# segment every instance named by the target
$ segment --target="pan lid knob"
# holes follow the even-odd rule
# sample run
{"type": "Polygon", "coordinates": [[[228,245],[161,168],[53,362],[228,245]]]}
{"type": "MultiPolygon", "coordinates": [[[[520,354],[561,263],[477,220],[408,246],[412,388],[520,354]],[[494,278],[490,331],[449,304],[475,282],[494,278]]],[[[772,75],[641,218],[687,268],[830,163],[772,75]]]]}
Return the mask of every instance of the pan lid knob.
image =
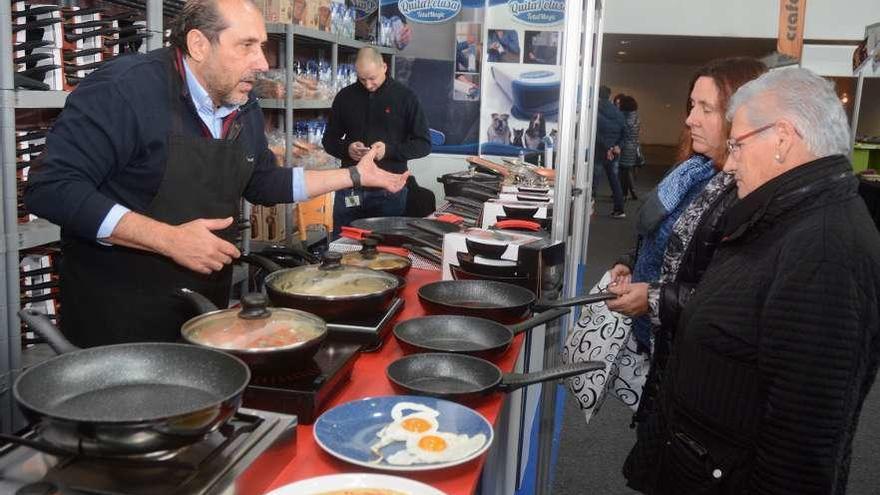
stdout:
{"type": "Polygon", "coordinates": [[[370,259],[375,258],[378,254],[377,248],[379,243],[377,239],[367,237],[362,242],[363,247],[361,251],[362,256],[366,259],[370,259]]]}
{"type": "Polygon", "coordinates": [[[268,304],[268,299],[263,293],[251,293],[243,296],[242,299],[242,309],[238,314],[239,318],[250,320],[268,318],[273,313],[267,308],[268,304]]]}
{"type": "Polygon", "coordinates": [[[321,270],[331,270],[340,268],[342,266],[341,264],[342,254],[338,252],[328,251],[324,256],[323,262],[319,268],[321,270]]]}

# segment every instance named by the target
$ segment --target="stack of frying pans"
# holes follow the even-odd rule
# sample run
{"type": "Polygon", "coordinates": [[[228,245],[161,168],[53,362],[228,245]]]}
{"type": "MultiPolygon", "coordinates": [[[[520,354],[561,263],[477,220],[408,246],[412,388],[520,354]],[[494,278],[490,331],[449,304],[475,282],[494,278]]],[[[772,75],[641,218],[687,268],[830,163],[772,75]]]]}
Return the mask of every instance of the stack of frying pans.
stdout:
{"type": "Polygon", "coordinates": [[[552,321],[569,313],[569,306],[593,303],[616,297],[612,294],[593,294],[562,301],[538,301],[533,292],[515,285],[491,281],[457,281],[453,280],[427,284],[419,289],[419,299],[432,316],[411,319],[397,324],[392,331],[403,349],[410,354],[391,363],[387,369],[387,375],[394,387],[402,392],[444,398],[459,401],[469,401],[496,391],[506,392],[531,384],[572,376],[605,368],[601,361],[568,364],[561,367],[522,374],[504,373],[487,358],[495,358],[507,352],[515,335],[552,321]],[[546,311],[524,321],[519,320],[531,314],[532,309],[546,309],[546,311]]]}
{"type": "Polygon", "coordinates": [[[60,13],[60,7],[53,5],[45,5],[37,6],[25,5],[23,9],[12,11],[12,32],[14,37],[13,54],[13,59],[15,70],[14,82],[16,87],[41,90],[54,89],[62,89],[59,87],[52,88],[49,84],[43,82],[47,75],[60,68],[59,64],[60,34],[58,27],[62,21],[60,13]]]}

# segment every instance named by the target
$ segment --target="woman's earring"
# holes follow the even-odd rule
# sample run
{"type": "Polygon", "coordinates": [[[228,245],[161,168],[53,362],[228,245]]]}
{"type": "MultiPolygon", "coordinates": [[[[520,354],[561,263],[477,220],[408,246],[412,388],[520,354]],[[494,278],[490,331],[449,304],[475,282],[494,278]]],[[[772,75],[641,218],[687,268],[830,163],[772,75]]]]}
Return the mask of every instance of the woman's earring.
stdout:
{"type": "Polygon", "coordinates": [[[780,163],[782,162],[782,159],[779,153],[778,152],[775,156],[775,160],[780,163]]]}

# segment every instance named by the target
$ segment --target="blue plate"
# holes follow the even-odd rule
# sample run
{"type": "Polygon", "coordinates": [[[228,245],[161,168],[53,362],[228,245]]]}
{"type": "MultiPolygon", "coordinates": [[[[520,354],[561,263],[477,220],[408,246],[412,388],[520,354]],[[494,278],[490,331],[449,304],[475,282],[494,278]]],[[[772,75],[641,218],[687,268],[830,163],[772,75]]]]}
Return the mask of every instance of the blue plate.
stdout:
{"type": "Polygon", "coordinates": [[[478,457],[489,448],[493,439],[493,427],[482,415],[470,408],[454,402],[427,397],[402,395],[367,398],[342,404],[323,413],[314,424],[313,433],[317,444],[332,456],[357,465],[377,469],[396,471],[418,471],[439,469],[462,464],[478,457]],[[466,457],[449,461],[403,465],[390,464],[385,459],[396,452],[405,449],[405,442],[399,441],[384,447],[380,450],[382,457],[377,456],[370,448],[379,441],[377,432],[394,421],[391,415],[393,406],[402,402],[418,403],[440,412],[437,418],[439,432],[468,435],[472,437],[478,434],[485,434],[486,440],[480,448],[466,457]]]}

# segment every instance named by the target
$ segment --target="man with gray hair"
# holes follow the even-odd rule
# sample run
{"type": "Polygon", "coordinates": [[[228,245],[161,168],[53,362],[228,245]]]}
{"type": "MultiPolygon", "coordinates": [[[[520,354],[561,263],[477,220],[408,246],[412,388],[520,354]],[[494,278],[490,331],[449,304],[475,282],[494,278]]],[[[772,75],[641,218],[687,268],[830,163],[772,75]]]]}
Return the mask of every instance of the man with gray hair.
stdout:
{"type": "Polygon", "coordinates": [[[727,116],[732,122],[725,172],[735,175],[740,201],[728,211],[725,232],[710,265],[681,316],[653,427],[667,438],[657,458],[654,481],[646,494],[843,494],[846,490],[852,441],[863,402],[876,377],[880,347],[880,238],[857,191],[857,183],[846,155],[850,141],[847,118],[831,83],[807,70],[798,68],[772,71],[741,87],[731,99],[727,116]]]}
{"type": "Polygon", "coordinates": [[[234,244],[241,197],[262,205],[292,202],[358,184],[400,191],[408,174],[391,174],[375,166],[376,150],[359,156],[357,167],[349,170],[315,171],[279,167],[267,144],[262,113],[252,92],[255,77],[268,69],[262,46],[268,40],[262,15],[250,0],[189,0],[172,26],[171,48],[113,59],[78,85],[48,135],[42,162],[30,175],[25,198],[28,210],[61,226],[64,261],[61,267],[62,332],[79,347],[127,342],[179,340],[179,327],[194,313],[172,293],[183,286],[201,292],[222,308],[228,305],[232,261],[241,255],[234,244]]]}
{"type": "MultiPolygon", "coordinates": [[[[335,98],[323,139],[324,150],[343,161],[343,167],[351,167],[367,153],[374,150],[379,168],[394,173],[406,173],[408,160],[424,157],[430,153],[431,145],[427,121],[415,92],[386,75],[387,65],[375,47],[364,47],[357,52],[356,67],[358,81],[342,89],[335,98]]],[[[340,228],[359,218],[404,215],[407,198],[407,188],[395,193],[383,189],[358,186],[338,192],[335,196],[333,212],[334,235],[338,235],[340,228]]]]}

